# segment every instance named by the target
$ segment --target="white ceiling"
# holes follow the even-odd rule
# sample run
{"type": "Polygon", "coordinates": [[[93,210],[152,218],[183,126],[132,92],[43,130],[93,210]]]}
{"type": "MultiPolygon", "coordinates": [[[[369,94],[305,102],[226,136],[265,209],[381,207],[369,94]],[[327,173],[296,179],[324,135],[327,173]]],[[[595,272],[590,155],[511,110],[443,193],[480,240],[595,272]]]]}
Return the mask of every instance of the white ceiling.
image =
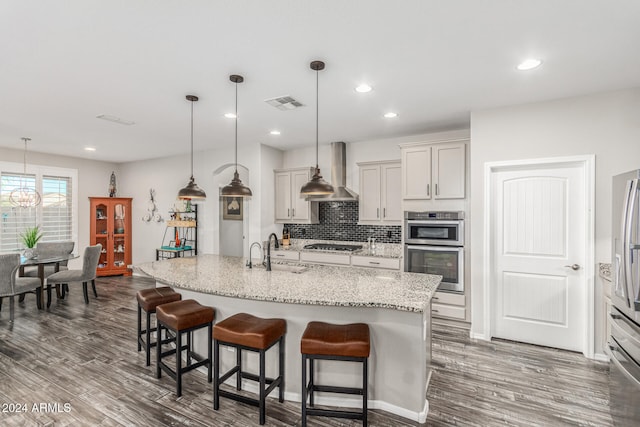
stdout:
{"type": "Polygon", "coordinates": [[[308,67],[311,60],[325,60],[327,68],[320,73],[320,144],[336,141],[352,142],[468,127],[470,111],[640,86],[640,1],[636,0],[334,0],[189,0],[101,0],[1,0],[0,15],[0,146],[22,149],[21,136],[33,138],[28,150],[119,162],[125,162],[189,152],[190,106],[184,95],[195,94],[201,98],[194,106],[194,143],[196,152],[234,144],[234,121],[222,115],[234,109],[234,84],[229,81],[229,74],[242,74],[246,81],[239,85],[239,145],[258,142],[282,149],[311,146],[315,143],[315,72],[308,67]],[[293,111],[280,111],[262,101],[289,94],[307,106],[293,111]],[[515,71],[516,64],[529,56],[544,59],[541,68],[526,72],[515,71]],[[96,119],[98,114],[108,114],[136,122],[131,127],[96,119]],[[365,80],[375,88],[368,94],[355,93],[354,87],[365,80]],[[382,114],[391,109],[400,115],[394,119],[382,119],[382,114]],[[85,145],[97,148],[95,153],[84,152],[85,145]],[[269,135],[271,129],[281,130],[281,136],[269,135]]]}

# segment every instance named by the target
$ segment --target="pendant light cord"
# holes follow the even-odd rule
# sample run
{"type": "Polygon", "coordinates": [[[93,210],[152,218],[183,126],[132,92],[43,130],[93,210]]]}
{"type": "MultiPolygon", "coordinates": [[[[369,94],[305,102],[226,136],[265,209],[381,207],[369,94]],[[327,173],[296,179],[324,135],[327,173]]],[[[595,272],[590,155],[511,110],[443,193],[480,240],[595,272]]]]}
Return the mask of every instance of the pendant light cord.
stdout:
{"type": "Polygon", "coordinates": [[[237,114],[238,110],[238,82],[235,82],[235,171],[237,174],[237,169],[238,147],[237,140],[238,134],[238,122],[238,118],[237,114]]]}
{"type": "Polygon", "coordinates": [[[318,122],[319,112],[318,114],[319,108],[318,106],[319,104],[318,100],[319,96],[319,88],[318,90],[319,82],[318,84],[319,80],[318,74],[319,76],[319,70],[316,69],[316,170],[319,169],[318,160],[319,155],[318,154],[318,141],[319,139],[318,134],[319,136],[318,129],[318,122]]]}
{"type": "Polygon", "coordinates": [[[194,162],[193,157],[194,159],[193,152],[193,104],[194,100],[191,100],[191,178],[193,178],[193,168],[194,162]]]}

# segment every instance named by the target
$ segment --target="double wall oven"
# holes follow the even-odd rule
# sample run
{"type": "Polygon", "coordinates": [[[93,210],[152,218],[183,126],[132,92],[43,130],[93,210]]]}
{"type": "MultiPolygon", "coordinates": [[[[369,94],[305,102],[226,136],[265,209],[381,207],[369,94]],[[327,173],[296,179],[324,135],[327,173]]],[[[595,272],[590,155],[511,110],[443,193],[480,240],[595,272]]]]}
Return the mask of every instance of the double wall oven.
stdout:
{"type": "Polygon", "coordinates": [[[413,212],[409,211],[404,213],[404,271],[409,272],[443,275],[443,279],[438,290],[459,293],[464,293],[464,212],[413,212]]]}

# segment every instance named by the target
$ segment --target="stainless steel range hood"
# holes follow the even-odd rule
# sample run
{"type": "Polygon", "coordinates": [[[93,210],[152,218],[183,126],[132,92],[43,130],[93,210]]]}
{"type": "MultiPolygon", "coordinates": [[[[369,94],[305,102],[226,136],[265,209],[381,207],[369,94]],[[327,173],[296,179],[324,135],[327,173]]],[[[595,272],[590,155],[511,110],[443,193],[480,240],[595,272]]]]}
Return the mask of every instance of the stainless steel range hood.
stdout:
{"type": "Polygon", "coordinates": [[[312,196],[308,198],[308,200],[321,202],[340,201],[358,201],[358,194],[346,187],[346,144],[343,142],[333,142],[331,145],[331,183],[334,188],[334,194],[327,196],[312,196]]]}

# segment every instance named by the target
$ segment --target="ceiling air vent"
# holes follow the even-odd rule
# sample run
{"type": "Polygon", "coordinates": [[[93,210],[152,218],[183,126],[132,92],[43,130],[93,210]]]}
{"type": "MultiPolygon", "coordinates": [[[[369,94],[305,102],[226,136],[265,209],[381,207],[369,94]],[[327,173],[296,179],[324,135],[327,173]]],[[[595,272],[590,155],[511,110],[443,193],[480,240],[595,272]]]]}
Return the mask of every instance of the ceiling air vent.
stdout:
{"type": "Polygon", "coordinates": [[[304,106],[304,105],[290,96],[283,96],[264,100],[266,103],[280,110],[286,111],[298,108],[304,106]]]}

